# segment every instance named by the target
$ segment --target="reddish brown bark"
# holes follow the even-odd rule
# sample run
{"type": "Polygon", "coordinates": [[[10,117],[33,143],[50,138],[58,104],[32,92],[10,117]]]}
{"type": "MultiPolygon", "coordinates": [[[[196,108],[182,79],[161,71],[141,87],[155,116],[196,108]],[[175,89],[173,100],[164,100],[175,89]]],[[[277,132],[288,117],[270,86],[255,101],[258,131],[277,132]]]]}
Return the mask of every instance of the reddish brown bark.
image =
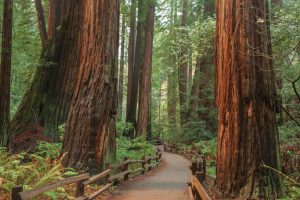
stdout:
{"type": "Polygon", "coordinates": [[[255,187],[259,185],[259,198],[264,199],[272,199],[282,195],[282,184],[279,175],[273,171],[261,167],[262,163],[280,171],[278,140],[278,131],[276,125],[275,98],[276,100],[274,73],[273,71],[271,45],[269,26],[268,6],[266,0],[239,0],[231,3],[221,0],[217,0],[216,57],[216,103],[218,107],[219,113],[217,173],[216,186],[220,192],[221,198],[232,198],[247,199],[253,197],[255,187]]]}
{"type": "Polygon", "coordinates": [[[116,89],[117,81],[114,76],[117,68],[119,15],[119,0],[102,1],[98,0],[94,1],[79,0],[72,8],[68,21],[76,14],[76,6],[82,10],[81,23],[75,25],[80,27],[79,32],[86,33],[79,35],[80,51],[79,72],[76,84],[74,96],[72,100],[72,105],[69,113],[63,145],[63,153],[67,152],[62,163],[66,166],[82,169],[86,171],[102,170],[109,159],[113,159],[115,152],[115,141],[116,89]]]}
{"type": "Polygon", "coordinates": [[[128,119],[129,111],[129,107],[131,100],[132,81],[133,77],[133,73],[135,57],[135,51],[136,27],[136,0],[132,0],[131,3],[130,23],[130,31],[128,49],[128,75],[127,94],[126,115],[126,119],[128,119]]]}
{"type": "Polygon", "coordinates": [[[181,40],[179,56],[178,80],[179,86],[179,91],[180,111],[180,122],[181,126],[185,126],[187,115],[186,117],[187,109],[187,89],[188,69],[188,50],[186,42],[186,38],[187,34],[185,30],[183,30],[187,27],[188,17],[188,0],[182,0],[182,10],[181,29],[182,27],[181,36],[181,40]]]}
{"type": "Polygon", "coordinates": [[[154,5],[151,0],[149,0],[148,3],[146,36],[145,49],[144,63],[141,72],[142,70],[141,77],[141,83],[139,91],[139,108],[137,126],[137,135],[140,136],[142,135],[146,137],[146,135],[148,127],[150,106],[151,91],[152,63],[152,58],[153,44],[154,22],[154,5]]]}
{"type": "Polygon", "coordinates": [[[129,131],[128,134],[129,137],[135,137],[136,134],[137,122],[136,116],[137,114],[138,92],[140,84],[140,74],[143,64],[145,52],[145,38],[146,32],[147,10],[147,3],[143,0],[139,0],[138,3],[138,17],[137,32],[136,43],[135,56],[133,72],[132,78],[131,89],[131,95],[127,114],[126,121],[131,123],[133,124],[135,128],[129,131]]]}
{"type": "Polygon", "coordinates": [[[46,26],[45,20],[43,7],[42,5],[42,1],[40,0],[35,0],[35,3],[37,15],[38,21],[38,25],[41,41],[42,47],[44,48],[46,44],[48,37],[46,26]]]}
{"type": "Polygon", "coordinates": [[[61,26],[68,15],[69,10],[72,2],[74,0],[49,0],[49,8],[48,28],[48,38],[50,39],[54,38],[55,34],[62,28],[61,26]]]}
{"type": "Polygon", "coordinates": [[[3,19],[2,42],[1,56],[0,75],[0,146],[7,146],[8,142],[10,123],[10,87],[11,79],[10,81],[11,73],[11,67],[12,47],[12,43],[13,9],[13,0],[4,0],[3,5],[3,19]]]}
{"type": "MultiPolygon", "coordinates": [[[[11,149],[16,150],[31,150],[35,145],[35,143],[28,143],[24,140],[14,141],[15,135],[22,139],[21,135],[24,134],[31,133],[32,137],[32,141],[36,141],[36,138],[43,134],[47,135],[51,141],[58,141],[58,126],[65,123],[74,89],[74,85],[78,69],[78,56],[80,53],[80,45],[77,40],[79,33],[75,23],[80,22],[80,12],[74,17],[74,24],[69,24],[65,22],[60,25],[61,29],[56,29],[56,34],[43,50],[40,60],[31,85],[27,92],[23,98],[18,110],[11,123],[11,149]],[[23,147],[27,147],[24,149],[18,149],[21,143],[23,147]]],[[[57,17],[51,15],[55,12],[50,12],[49,20],[57,17]]],[[[54,21],[65,21],[61,19],[57,19],[54,21]]],[[[62,0],[60,5],[65,5],[62,0]]]]}

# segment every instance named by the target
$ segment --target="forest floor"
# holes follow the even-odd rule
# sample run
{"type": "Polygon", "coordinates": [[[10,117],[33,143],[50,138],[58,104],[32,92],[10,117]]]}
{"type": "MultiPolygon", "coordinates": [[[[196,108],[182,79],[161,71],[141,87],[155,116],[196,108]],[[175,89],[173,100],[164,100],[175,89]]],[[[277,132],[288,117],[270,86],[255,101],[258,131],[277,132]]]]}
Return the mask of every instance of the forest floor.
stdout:
{"type": "Polygon", "coordinates": [[[157,168],[151,171],[144,176],[141,176],[133,179],[129,182],[126,182],[122,184],[115,190],[110,199],[111,200],[188,200],[187,183],[189,179],[189,171],[188,169],[190,162],[186,159],[179,155],[173,154],[164,151],[162,164],[157,168]]]}

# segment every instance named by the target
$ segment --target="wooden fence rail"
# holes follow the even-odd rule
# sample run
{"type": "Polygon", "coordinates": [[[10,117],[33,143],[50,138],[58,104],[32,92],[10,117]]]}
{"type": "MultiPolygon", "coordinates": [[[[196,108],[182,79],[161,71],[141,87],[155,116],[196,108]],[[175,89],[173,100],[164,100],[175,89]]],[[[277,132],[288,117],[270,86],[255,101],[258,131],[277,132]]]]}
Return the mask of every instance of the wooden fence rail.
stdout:
{"type": "Polygon", "coordinates": [[[153,167],[158,166],[161,161],[162,151],[157,147],[155,156],[150,156],[144,157],[140,160],[131,160],[127,157],[125,157],[123,162],[112,166],[108,166],[106,170],[97,175],[91,176],[87,173],[82,174],[57,181],[57,182],[44,185],[38,188],[26,191],[23,191],[23,186],[19,186],[12,188],[12,200],[29,200],[39,195],[49,191],[57,189],[59,187],[74,183],[77,183],[76,190],[76,200],[91,200],[96,198],[103,193],[108,190],[111,186],[116,184],[124,180],[124,181],[128,180],[130,175],[135,175],[138,173],[144,174],[146,172],[152,169],[153,167]],[[89,195],[85,195],[85,186],[98,182],[99,181],[104,181],[106,184],[97,191],[89,195]],[[134,170],[130,170],[129,165],[132,164],[141,164],[141,168],[134,170]],[[112,174],[113,171],[117,171],[120,172],[116,174],[112,174]],[[156,161],[152,164],[151,161],[156,161]]]}
{"type": "Polygon", "coordinates": [[[200,155],[193,147],[191,150],[184,150],[182,149],[177,145],[169,142],[164,144],[164,150],[167,151],[174,153],[183,155],[184,156],[189,159],[193,158],[197,158],[197,161],[193,161],[190,167],[191,177],[190,182],[188,182],[188,187],[189,195],[191,200],[211,200],[211,198],[208,194],[203,186],[203,183],[206,179],[206,159],[204,155],[200,155]]]}

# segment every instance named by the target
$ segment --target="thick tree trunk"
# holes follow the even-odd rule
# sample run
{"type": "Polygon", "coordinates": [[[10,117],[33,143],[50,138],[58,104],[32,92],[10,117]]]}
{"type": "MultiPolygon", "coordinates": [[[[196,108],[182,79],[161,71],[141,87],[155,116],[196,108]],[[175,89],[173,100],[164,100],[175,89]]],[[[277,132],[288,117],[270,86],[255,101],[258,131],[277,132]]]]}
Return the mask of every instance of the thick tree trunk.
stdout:
{"type": "Polygon", "coordinates": [[[35,0],[35,3],[37,15],[38,21],[38,25],[41,41],[42,47],[44,48],[48,39],[47,29],[46,28],[46,24],[45,20],[43,7],[42,5],[42,1],[40,0],[35,0]]]}
{"type": "Polygon", "coordinates": [[[223,0],[217,0],[216,61],[216,102],[219,112],[217,173],[216,186],[219,190],[222,198],[235,198],[246,199],[251,198],[254,194],[254,189],[258,182],[259,190],[259,198],[264,199],[271,199],[282,195],[282,184],[279,175],[274,171],[262,168],[261,165],[264,164],[280,171],[279,157],[278,136],[278,131],[276,125],[275,98],[276,100],[274,73],[273,71],[271,45],[269,26],[268,6],[266,0],[240,0],[229,3],[223,0]]]}
{"type": "Polygon", "coordinates": [[[128,119],[129,113],[129,108],[131,101],[131,95],[133,76],[133,72],[135,59],[136,35],[136,0],[132,0],[131,2],[130,25],[130,31],[128,49],[128,76],[127,91],[127,95],[126,114],[126,119],[128,119]]]}
{"type": "Polygon", "coordinates": [[[119,75],[118,94],[118,114],[119,118],[122,118],[123,104],[123,96],[124,78],[124,74],[125,56],[125,43],[126,25],[126,17],[124,14],[122,17],[122,22],[121,39],[121,48],[120,65],[119,75]]]}
{"type": "Polygon", "coordinates": [[[98,0],[91,1],[79,0],[70,12],[72,13],[68,19],[71,20],[72,16],[76,14],[76,6],[82,9],[82,23],[76,25],[80,27],[79,32],[86,33],[79,36],[79,42],[81,46],[79,66],[79,72],[71,107],[68,118],[62,151],[63,153],[67,152],[62,162],[66,166],[87,171],[98,171],[103,169],[107,163],[114,159],[115,145],[116,91],[117,80],[114,76],[117,65],[118,48],[119,0],[102,1],[98,0]]]}
{"type": "Polygon", "coordinates": [[[128,109],[126,121],[129,122],[133,124],[135,128],[129,131],[128,134],[129,137],[135,137],[135,132],[137,128],[137,122],[136,118],[137,112],[138,92],[140,83],[140,74],[143,64],[145,52],[145,42],[146,32],[147,10],[147,3],[143,0],[139,0],[138,3],[138,17],[137,34],[136,43],[135,56],[132,80],[131,89],[131,95],[128,109]]]}
{"type": "Polygon", "coordinates": [[[9,133],[10,125],[10,102],[11,70],[12,45],[12,37],[13,15],[13,0],[4,0],[3,5],[3,19],[2,42],[1,56],[0,75],[0,146],[7,146],[8,142],[9,133]]]}
{"type": "Polygon", "coordinates": [[[148,3],[147,20],[147,24],[145,48],[144,64],[143,64],[141,76],[141,83],[139,91],[139,109],[138,114],[137,131],[137,135],[140,136],[147,136],[147,130],[149,117],[150,105],[151,92],[152,64],[152,58],[153,44],[154,22],[154,9],[155,11],[153,0],[149,0],[148,3]]]}
{"type": "MultiPolygon", "coordinates": [[[[80,45],[77,41],[79,33],[76,26],[71,27],[72,24],[64,23],[59,26],[61,26],[60,30],[56,30],[55,37],[51,39],[48,45],[43,50],[40,61],[31,85],[29,89],[25,95],[11,124],[11,132],[12,136],[11,141],[11,147],[14,151],[23,150],[29,150],[33,148],[37,140],[47,140],[58,141],[58,126],[65,123],[74,89],[74,86],[78,69],[78,55],[80,55],[80,45]],[[44,134],[49,137],[45,138],[44,134]]],[[[79,20],[80,13],[78,13],[75,20],[79,20]]],[[[52,16],[48,17],[52,19],[56,17],[52,16]]],[[[60,5],[64,5],[61,1],[60,5]]],[[[67,9],[63,12],[67,13],[67,9]]],[[[52,28],[49,25],[49,30],[52,28]]],[[[60,21],[63,22],[62,18],[60,21]]]]}
{"type": "Polygon", "coordinates": [[[181,32],[181,40],[180,49],[178,74],[179,78],[178,77],[179,89],[180,110],[180,122],[182,128],[185,125],[187,117],[186,115],[187,111],[187,89],[188,69],[188,50],[186,42],[187,33],[184,29],[187,27],[188,17],[188,0],[182,0],[182,15],[181,28],[183,29],[181,32]]]}

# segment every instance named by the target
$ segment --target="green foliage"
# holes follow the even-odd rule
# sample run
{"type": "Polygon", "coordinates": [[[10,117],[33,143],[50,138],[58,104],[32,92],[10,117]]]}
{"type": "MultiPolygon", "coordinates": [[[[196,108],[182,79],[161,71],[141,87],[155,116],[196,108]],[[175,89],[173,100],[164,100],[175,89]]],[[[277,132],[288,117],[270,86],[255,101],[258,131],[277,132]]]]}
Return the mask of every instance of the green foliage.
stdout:
{"type": "Polygon", "coordinates": [[[49,158],[53,160],[54,159],[58,157],[60,153],[62,145],[61,143],[52,143],[42,142],[38,142],[38,147],[37,145],[38,150],[36,154],[45,158],[49,158]]]}
{"type": "Polygon", "coordinates": [[[140,137],[135,139],[131,139],[124,137],[118,137],[117,140],[117,158],[116,163],[119,163],[123,161],[124,157],[129,157],[130,159],[134,159],[138,160],[142,158],[143,156],[154,155],[155,153],[155,149],[153,145],[147,142],[144,138],[140,137]]]}
{"type": "Polygon", "coordinates": [[[134,128],[132,123],[127,122],[119,120],[116,123],[116,130],[118,135],[121,136],[125,133],[129,133],[127,132],[134,128]]]}
{"type": "MultiPolygon", "coordinates": [[[[59,145],[55,144],[39,143],[39,149],[41,150],[34,154],[29,154],[23,153],[12,155],[10,154],[3,148],[0,149],[0,177],[3,178],[3,183],[0,187],[0,189],[10,192],[12,188],[17,185],[23,185],[25,190],[36,188],[47,183],[53,182],[58,180],[65,176],[73,176],[78,174],[74,170],[69,168],[65,168],[60,164],[60,160],[54,160],[54,156],[58,154],[60,148],[59,145]]],[[[44,194],[45,196],[49,196],[53,199],[64,198],[70,199],[71,198],[66,192],[64,188],[59,188],[55,191],[51,191],[44,194]]]]}

